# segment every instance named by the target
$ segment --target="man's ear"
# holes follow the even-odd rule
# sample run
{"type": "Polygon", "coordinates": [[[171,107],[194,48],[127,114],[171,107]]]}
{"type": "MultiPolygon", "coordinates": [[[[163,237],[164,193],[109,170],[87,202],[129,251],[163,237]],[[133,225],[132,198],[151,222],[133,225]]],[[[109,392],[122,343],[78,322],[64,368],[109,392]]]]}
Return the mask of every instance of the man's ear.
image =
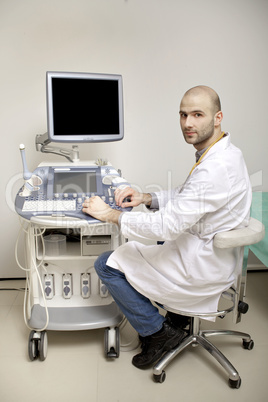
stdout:
{"type": "Polygon", "coordinates": [[[214,123],[215,127],[218,127],[220,125],[223,118],[223,113],[220,111],[216,113],[214,117],[214,123]]]}

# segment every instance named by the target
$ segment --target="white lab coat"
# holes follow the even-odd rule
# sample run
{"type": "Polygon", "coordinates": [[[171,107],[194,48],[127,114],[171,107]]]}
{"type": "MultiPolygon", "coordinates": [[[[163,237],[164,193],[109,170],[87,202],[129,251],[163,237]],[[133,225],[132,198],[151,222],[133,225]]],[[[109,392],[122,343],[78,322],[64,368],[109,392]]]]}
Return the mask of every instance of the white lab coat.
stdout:
{"type": "Polygon", "coordinates": [[[221,292],[229,288],[235,280],[235,272],[237,256],[237,250],[232,248],[223,250],[214,248],[213,239],[215,233],[241,227],[247,226],[251,202],[251,188],[247,170],[241,151],[230,143],[230,136],[227,132],[224,137],[212,147],[182,186],[170,192],[162,192],[156,193],[160,209],[156,212],[127,212],[123,214],[121,221],[121,231],[126,238],[133,235],[141,239],[165,240],[164,245],[154,245],[150,246],[134,241],[129,242],[116,249],[107,262],[109,266],[122,271],[131,285],[141,293],[152,300],[170,307],[189,312],[211,312],[216,311],[221,292]]]}

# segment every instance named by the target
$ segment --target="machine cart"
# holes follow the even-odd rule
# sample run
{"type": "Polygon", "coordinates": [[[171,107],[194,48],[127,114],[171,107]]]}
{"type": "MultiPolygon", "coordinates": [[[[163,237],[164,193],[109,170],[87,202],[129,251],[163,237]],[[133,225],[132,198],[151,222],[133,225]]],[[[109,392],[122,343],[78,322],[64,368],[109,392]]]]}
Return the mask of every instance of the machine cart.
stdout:
{"type": "Polygon", "coordinates": [[[123,240],[117,225],[100,222],[84,214],[81,210],[84,198],[93,195],[84,193],[82,188],[76,193],[61,189],[56,193],[52,190],[63,177],[68,173],[70,182],[74,182],[78,178],[77,174],[86,176],[91,183],[95,174],[97,183],[95,194],[100,196],[114,208],[113,192],[117,184],[122,185],[124,181],[116,170],[108,165],[103,167],[92,162],[76,164],[60,164],[53,166],[42,164],[33,172],[30,184],[32,188],[28,189],[28,180],[18,193],[16,197],[15,205],[17,213],[23,218],[25,235],[24,240],[24,247],[26,259],[27,286],[24,311],[26,324],[31,330],[29,337],[28,350],[30,361],[38,358],[43,361],[47,355],[47,330],[64,331],[85,330],[101,328],[105,328],[105,355],[110,358],[119,357],[120,345],[119,325],[124,317],[105,286],[98,277],[94,268],[94,263],[97,257],[105,251],[113,250],[122,244],[123,240]],[[75,203],[75,209],[58,211],[45,209],[44,203],[51,202],[56,204],[60,201],[75,203]],[[35,207],[28,206],[32,203],[35,207]]]}

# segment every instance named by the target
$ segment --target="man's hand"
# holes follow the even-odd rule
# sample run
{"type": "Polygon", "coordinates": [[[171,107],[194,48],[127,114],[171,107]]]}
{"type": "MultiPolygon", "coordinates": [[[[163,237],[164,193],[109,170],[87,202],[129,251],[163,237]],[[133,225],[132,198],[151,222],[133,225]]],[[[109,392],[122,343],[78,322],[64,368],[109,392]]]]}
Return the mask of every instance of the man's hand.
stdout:
{"type": "Polygon", "coordinates": [[[101,221],[113,223],[118,224],[119,214],[120,216],[121,212],[117,210],[114,210],[107,205],[100,197],[96,196],[84,200],[83,207],[82,211],[95,218],[101,221]]]}
{"type": "Polygon", "coordinates": [[[117,205],[123,208],[130,207],[136,207],[140,205],[140,204],[144,204],[148,206],[151,204],[152,199],[150,194],[142,193],[140,193],[132,188],[128,187],[127,187],[123,189],[119,189],[119,188],[115,190],[115,201],[117,205]]]}

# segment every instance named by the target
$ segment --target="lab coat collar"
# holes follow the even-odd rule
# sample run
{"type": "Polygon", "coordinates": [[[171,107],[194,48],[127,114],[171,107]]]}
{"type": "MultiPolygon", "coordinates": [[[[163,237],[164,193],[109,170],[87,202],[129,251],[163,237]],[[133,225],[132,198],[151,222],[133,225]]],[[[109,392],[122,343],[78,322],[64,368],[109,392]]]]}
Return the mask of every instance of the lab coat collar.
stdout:
{"type": "MultiPolygon", "coordinates": [[[[225,132],[223,138],[211,147],[211,148],[208,152],[204,157],[203,160],[205,160],[214,154],[220,151],[225,149],[229,146],[231,141],[230,134],[229,132],[225,132]]],[[[203,153],[207,148],[202,149],[200,152],[199,159],[203,153]]],[[[197,152],[196,153],[197,155],[197,152]]]]}

